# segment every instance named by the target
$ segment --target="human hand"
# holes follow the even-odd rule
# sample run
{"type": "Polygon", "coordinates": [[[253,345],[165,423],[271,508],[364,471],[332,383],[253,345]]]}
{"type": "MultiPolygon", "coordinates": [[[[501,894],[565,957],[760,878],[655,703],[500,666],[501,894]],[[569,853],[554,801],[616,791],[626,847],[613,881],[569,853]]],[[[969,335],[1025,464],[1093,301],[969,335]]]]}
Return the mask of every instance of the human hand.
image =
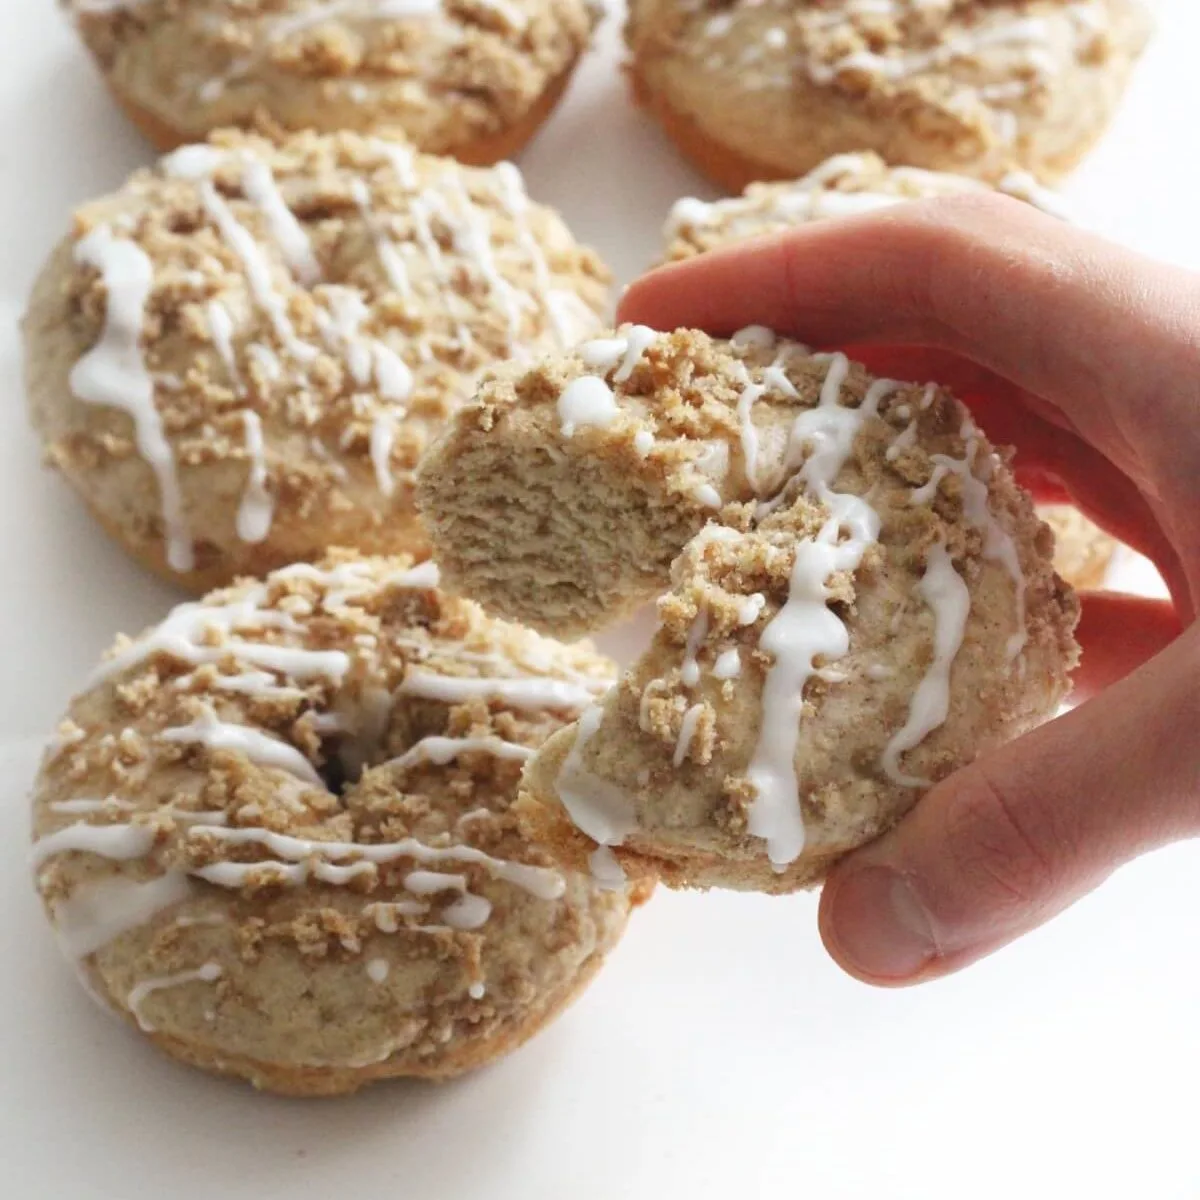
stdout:
{"type": "Polygon", "coordinates": [[[1200,833],[1200,400],[1200,277],[1149,261],[1004,197],[973,196],[902,205],[860,217],[817,223],[659,269],[632,285],[621,305],[619,318],[665,329],[688,326],[726,335],[748,324],[762,324],[817,347],[845,349],[882,375],[944,383],[970,406],[993,442],[1017,447],[1016,473],[1039,501],[1071,501],[1096,522],[1153,560],[1169,585],[1172,603],[1101,593],[1085,595],[1079,637],[1085,651],[1074,693],[1080,707],[956,773],[932,789],[892,832],[844,859],[830,874],[821,899],[820,930],[829,953],[850,973],[868,982],[897,986],[946,974],[977,960],[1054,916],[1125,862],[1157,846],[1200,833]]]}

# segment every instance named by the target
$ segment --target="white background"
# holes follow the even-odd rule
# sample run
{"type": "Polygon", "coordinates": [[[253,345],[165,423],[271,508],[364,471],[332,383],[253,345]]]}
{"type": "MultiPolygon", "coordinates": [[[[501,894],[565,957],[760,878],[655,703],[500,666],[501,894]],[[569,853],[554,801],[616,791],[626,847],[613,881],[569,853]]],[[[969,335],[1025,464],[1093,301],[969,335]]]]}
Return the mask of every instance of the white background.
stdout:
{"type": "MultiPolygon", "coordinates": [[[[843,978],[820,951],[812,897],[660,896],[638,918],[607,970],[569,1015],[510,1061],[449,1086],[383,1085],[346,1101],[281,1102],[169,1063],[89,1003],[56,953],[28,884],[26,791],[38,749],[71,692],[115,633],[156,621],[177,597],[139,571],[98,533],[60,480],[39,470],[37,445],[26,429],[15,324],[34,274],[77,203],[114,188],[151,153],[115,112],[49,0],[0,0],[0,370],[6,398],[0,409],[0,622],[4,685],[0,690],[0,769],[9,784],[0,809],[0,1192],[13,1200],[402,1197],[406,1200],[505,1200],[778,1197],[842,1198],[1195,1198],[1200,1192],[1196,1117],[1200,1038],[1197,849],[1183,846],[1128,869],[1050,928],[958,978],[910,992],[877,993],[843,978]]],[[[533,196],[556,204],[626,282],[657,255],[660,220],[679,194],[711,195],[632,108],[620,75],[617,21],[610,17],[567,102],[522,161],[533,196]]],[[[1161,0],[1159,34],[1112,133],[1067,188],[1091,225],[1148,253],[1200,269],[1198,122],[1200,115],[1200,7],[1187,0],[1161,0]]]]}

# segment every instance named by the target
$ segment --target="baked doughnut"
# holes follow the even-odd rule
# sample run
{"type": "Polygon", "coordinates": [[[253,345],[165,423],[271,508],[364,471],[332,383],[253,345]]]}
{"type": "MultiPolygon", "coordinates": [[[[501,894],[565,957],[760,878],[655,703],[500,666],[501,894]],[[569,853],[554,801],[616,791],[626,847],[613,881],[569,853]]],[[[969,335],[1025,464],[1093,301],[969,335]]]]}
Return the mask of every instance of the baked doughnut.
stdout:
{"type": "Polygon", "coordinates": [[[566,863],[591,858],[600,877],[616,877],[620,866],[679,885],[786,891],[818,882],[833,860],[894,824],[928,787],[977,755],[1052,715],[1067,691],[1079,602],[1051,568],[1052,537],[961,404],[939,388],[876,379],[841,354],[813,354],[756,326],[724,342],[687,330],[661,335],[636,325],[530,368],[503,367],[485,381],[475,404],[460,410],[420,467],[417,493],[449,587],[471,593],[492,610],[568,636],[591,630],[657,596],[659,624],[648,650],[605,699],[547,742],[525,770],[521,820],[566,863]]]}
{"type": "Polygon", "coordinates": [[[118,645],[70,708],[35,783],[33,857],[37,886],[62,947],[95,995],[177,1059],[297,1096],[342,1093],[390,1076],[448,1077],[493,1060],[532,1036],[584,987],[619,937],[637,893],[600,889],[583,875],[561,873],[519,833],[511,808],[524,758],[612,681],[612,666],[585,647],[566,647],[485,617],[476,606],[438,593],[434,565],[336,555],[315,566],[301,563],[178,608],[157,628],[118,645]]]}
{"type": "Polygon", "coordinates": [[[783,231],[813,221],[865,213],[904,202],[997,190],[1058,217],[1067,217],[1067,205],[1058,195],[1037,183],[1027,172],[1010,171],[993,187],[971,177],[904,166],[889,166],[873,151],[836,154],[793,182],[752,183],[738,196],[710,202],[687,196],[676,201],[663,227],[664,261],[679,261],[743,240],[783,231]]]}
{"type": "Polygon", "coordinates": [[[263,138],[229,133],[176,152],[117,192],[80,210],[74,231],[55,250],[36,285],[25,322],[26,371],[31,413],[49,454],[106,529],[146,566],[196,592],[321,554],[331,546],[352,546],[365,553],[425,553],[426,544],[411,503],[411,472],[431,432],[472,392],[477,373],[491,362],[572,343],[596,327],[607,302],[607,271],[591,252],[577,245],[554,212],[528,202],[518,171],[506,164],[486,170],[414,154],[400,143],[353,135],[298,134],[277,145],[263,138]]]}
{"type": "MultiPolygon", "coordinates": [[[[793,183],[752,183],[741,196],[709,203],[689,197],[676,202],[664,227],[665,261],[678,261],[747,239],[777,232],[816,220],[855,214],[906,201],[987,191],[989,186],[968,177],[907,167],[889,167],[876,154],[865,152],[836,155],[793,183]]],[[[1076,588],[1100,587],[1117,542],[1072,508],[1054,506],[1040,512],[1056,534],[1055,569],[1076,588]]],[[[1067,215],[1063,201],[1023,172],[1009,172],[995,189],[1061,218],[1067,215]]]]}
{"type": "Polygon", "coordinates": [[[593,0],[245,0],[234,5],[218,0],[64,0],[116,100],[145,135],[163,151],[201,139],[215,129],[230,126],[369,132],[396,129],[424,152],[450,155],[468,164],[487,165],[515,155],[535,133],[557,104],[601,14],[593,0]]]}
{"type": "Polygon", "coordinates": [[[1015,165],[1051,181],[1073,167],[1105,129],[1148,37],[1150,21],[1137,0],[652,0],[631,0],[626,36],[631,53],[630,74],[637,96],[696,167],[733,192],[756,180],[793,179],[842,151],[873,150],[890,162],[996,178],[1015,165]]]}

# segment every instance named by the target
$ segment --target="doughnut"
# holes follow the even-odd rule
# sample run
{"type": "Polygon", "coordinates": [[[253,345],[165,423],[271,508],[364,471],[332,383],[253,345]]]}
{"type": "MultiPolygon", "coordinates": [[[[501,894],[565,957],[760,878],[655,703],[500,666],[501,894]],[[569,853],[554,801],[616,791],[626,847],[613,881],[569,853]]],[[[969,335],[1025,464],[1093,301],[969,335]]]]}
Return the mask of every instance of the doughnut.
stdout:
{"type": "Polygon", "coordinates": [[[533,355],[571,343],[597,328],[607,304],[607,271],[593,253],[578,246],[555,213],[528,201],[517,169],[505,164],[484,170],[414,153],[403,143],[352,134],[297,134],[280,142],[229,131],[169,155],[114,194],[84,207],[38,278],[24,324],[26,376],[31,416],[52,465],[60,469],[104,528],[143,565],[195,593],[347,546],[368,554],[426,554],[426,541],[412,505],[412,470],[426,443],[454,407],[471,397],[478,372],[496,360],[533,355]]]}
{"type": "Polygon", "coordinates": [[[682,197],[673,206],[663,228],[664,261],[679,261],[740,241],[779,232],[817,220],[862,214],[907,201],[998,191],[1066,220],[1068,213],[1065,201],[1024,172],[1011,170],[992,187],[976,179],[947,172],[888,165],[874,152],[853,152],[834,155],[798,179],[784,182],[752,183],[737,197],[708,202],[692,197],[682,197]]]}
{"type": "MultiPolygon", "coordinates": [[[[740,196],[709,203],[686,196],[675,203],[664,227],[665,261],[679,261],[746,239],[778,232],[816,220],[863,213],[904,201],[986,192],[989,186],[969,177],[908,167],[888,167],[876,154],[867,152],[836,155],[798,180],[785,183],[751,183],[740,196]]],[[[1099,587],[1118,543],[1071,507],[1049,505],[1039,512],[1056,534],[1055,568],[1063,578],[1079,589],[1099,587]]],[[[1012,171],[1002,178],[995,189],[1065,220],[1069,214],[1061,198],[1038,184],[1027,173],[1012,171]]]]}
{"type": "Polygon", "coordinates": [[[833,154],[871,149],[890,162],[996,179],[1015,166],[1051,182],[1072,168],[1106,129],[1149,34],[1148,14],[1138,0],[648,0],[630,0],[626,37],[634,93],[687,158],[718,184],[734,192],[757,180],[796,179],[833,154]]]}
{"type": "Polygon", "coordinates": [[[489,165],[515,155],[538,130],[559,101],[602,13],[593,0],[239,0],[65,0],[65,5],[118,104],[152,143],[165,152],[225,127],[333,132],[397,130],[423,152],[449,155],[469,164],[489,165]]]}
{"type": "Polygon", "coordinates": [[[590,864],[599,881],[657,876],[669,885],[783,892],[815,884],[838,857],[894,825],[933,782],[1055,713],[1077,656],[1078,599],[1051,567],[1053,537],[964,407],[939,387],[877,379],[840,353],[816,354],[754,326],[723,342],[687,329],[661,335],[634,325],[527,368],[511,364],[486,379],[474,403],[456,414],[419,469],[418,497],[448,589],[469,592],[492,611],[568,637],[596,629],[657,597],[658,627],[641,657],[615,688],[542,747],[527,766],[518,807],[524,827],[568,865],[590,864]]]}
{"type": "Polygon", "coordinates": [[[60,945],[93,995],[174,1058],[278,1093],[336,1095],[388,1077],[446,1078],[492,1061],[534,1035],[586,986],[622,933],[630,909],[646,890],[604,887],[581,874],[561,871],[519,831],[512,808],[523,763],[541,743],[612,683],[612,665],[584,646],[564,646],[486,617],[475,605],[439,593],[433,564],[344,554],[290,567],[181,606],[138,640],[121,639],[70,706],[43,761],[34,791],[35,882],[60,945]]]}

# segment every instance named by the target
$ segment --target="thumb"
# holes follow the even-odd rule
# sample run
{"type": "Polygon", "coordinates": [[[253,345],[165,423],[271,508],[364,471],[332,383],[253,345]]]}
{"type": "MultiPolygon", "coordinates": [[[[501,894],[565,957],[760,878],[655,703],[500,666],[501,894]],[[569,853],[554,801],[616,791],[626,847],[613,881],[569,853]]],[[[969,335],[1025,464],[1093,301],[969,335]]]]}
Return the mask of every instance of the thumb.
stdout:
{"type": "Polygon", "coordinates": [[[1154,659],[1097,698],[965,768],[932,789],[893,831],[839,863],[826,883],[820,906],[820,928],[827,950],[848,973],[881,986],[911,983],[950,973],[986,955],[1057,914],[1108,876],[1117,866],[1154,847],[1200,831],[1200,629],[1194,627],[1154,659]]]}

